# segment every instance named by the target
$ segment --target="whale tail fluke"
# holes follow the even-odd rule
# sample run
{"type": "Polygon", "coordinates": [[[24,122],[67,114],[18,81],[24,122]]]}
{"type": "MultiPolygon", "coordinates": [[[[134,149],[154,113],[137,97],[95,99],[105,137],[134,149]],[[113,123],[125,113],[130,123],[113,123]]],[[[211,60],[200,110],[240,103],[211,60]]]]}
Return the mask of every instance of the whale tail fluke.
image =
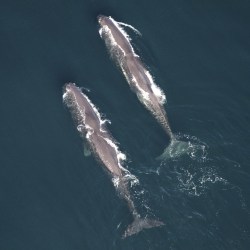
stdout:
{"type": "Polygon", "coordinates": [[[132,223],[128,226],[122,237],[123,239],[127,237],[138,233],[144,229],[147,229],[155,227],[159,227],[165,225],[164,223],[158,220],[151,219],[145,218],[136,217],[132,223]]]}
{"type": "Polygon", "coordinates": [[[185,154],[188,154],[190,150],[190,142],[175,140],[177,139],[173,139],[171,142],[160,156],[155,159],[160,160],[164,160],[172,158],[176,158],[181,156],[185,154]]]}

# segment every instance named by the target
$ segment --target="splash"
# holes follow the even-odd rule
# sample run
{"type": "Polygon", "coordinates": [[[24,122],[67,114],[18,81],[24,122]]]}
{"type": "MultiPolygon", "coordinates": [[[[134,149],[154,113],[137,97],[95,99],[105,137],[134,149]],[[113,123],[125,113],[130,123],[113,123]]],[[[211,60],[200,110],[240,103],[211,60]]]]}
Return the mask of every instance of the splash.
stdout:
{"type": "MultiPolygon", "coordinates": [[[[80,107],[73,93],[70,89],[66,88],[65,87],[65,91],[63,94],[63,101],[66,105],[71,111],[73,118],[76,122],[77,124],[77,128],[79,132],[83,132],[83,130],[85,127],[85,116],[84,109],[80,107]]],[[[80,89],[78,90],[82,93],[80,89]]]]}
{"type": "MultiPolygon", "coordinates": [[[[99,33],[102,39],[104,39],[105,42],[108,49],[112,56],[117,55],[119,50],[120,51],[121,51],[123,56],[127,55],[120,45],[116,42],[111,30],[107,25],[103,25],[99,30],[99,33]],[[115,52],[117,53],[114,53],[115,52]]],[[[129,36],[125,31],[114,19],[110,18],[119,31],[121,32],[129,45],[132,52],[134,56],[138,57],[138,56],[135,52],[131,44],[130,43],[131,38],[129,36]]]]}
{"type": "Polygon", "coordinates": [[[161,163],[156,172],[159,176],[166,174],[174,181],[174,189],[178,190],[191,196],[200,196],[206,193],[206,191],[210,189],[212,185],[220,185],[227,186],[229,183],[225,178],[220,175],[218,169],[216,161],[208,157],[208,145],[197,138],[198,137],[187,135],[180,135],[176,135],[178,139],[184,139],[188,141],[189,148],[188,149],[183,157],[178,157],[177,151],[173,154],[167,159],[162,160],[161,163]]]}
{"type": "MultiPolygon", "coordinates": [[[[128,182],[130,182],[130,186],[135,186],[133,185],[139,184],[139,180],[133,175],[125,168],[123,166],[123,162],[126,161],[126,155],[120,151],[115,140],[111,136],[106,129],[105,124],[106,122],[112,123],[108,119],[104,119],[100,112],[99,112],[97,108],[85,94],[80,91],[82,90],[74,85],[74,89],[65,87],[65,92],[63,95],[63,100],[67,106],[71,109],[73,117],[77,123],[77,129],[82,136],[86,138],[88,142],[92,145],[92,135],[97,135],[104,139],[108,145],[114,149],[116,157],[117,157],[118,167],[122,170],[124,174],[123,174],[122,178],[128,182]],[[89,104],[96,115],[98,119],[100,127],[100,132],[96,131],[90,126],[86,122],[86,116],[84,107],[78,103],[79,97],[76,97],[76,94],[80,94],[83,98],[87,100],[88,104],[89,104]]],[[[113,180],[114,186],[117,187],[121,178],[121,177],[115,178],[113,180]]]]}
{"type": "Polygon", "coordinates": [[[161,105],[165,104],[166,101],[166,97],[163,91],[154,81],[153,77],[150,73],[150,72],[146,70],[144,71],[150,81],[151,87],[152,90],[161,105]]]}
{"type": "MultiPolygon", "coordinates": [[[[65,91],[63,94],[63,101],[73,112],[74,120],[76,120],[77,124],[77,128],[79,132],[83,132],[84,134],[84,129],[85,129],[89,132],[88,136],[92,134],[93,132],[91,127],[85,124],[85,108],[79,105],[79,104],[75,95],[74,91],[68,88],[67,87],[65,91]]],[[[72,83],[77,90],[77,92],[81,94],[87,101],[90,105],[98,118],[100,126],[100,130],[103,132],[107,132],[106,131],[105,123],[111,123],[111,121],[107,119],[103,119],[104,115],[101,114],[98,109],[91,101],[88,97],[88,96],[83,93],[80,88],[75,85],[75,83],[72,83]]]]}
{"type": "Polygon", "coordinates": [[[211,161],[200,163],[192,161],[184,161],[179,159],[176,161],[162,162],[158,169],[154,171],[152,170],[150,174],[156,173],[163,178],[167,178],[169,180],[165,187],[162,187],[165,193],[170,194],[172,189],[172,191],[185,194],[189,196],[199,196],[204,195],[212,188],[216,185],[219,185],[224,188],[229,187],[229,183],[227,179],[222,176],[219,172],[218,167],[210,162],[211,161]],[[165,191],[167,187],[169,191],[165,191]]]}
{"type": "MultiPolygon", "coordinates": [[[[124,64],[126,61],[125,56],[126,58],[126,54],[125,52],[120,45],[116,42],[112,32],[107,25],[105,25],[99,29],[99,31],[101,38],[103,38],[109,51],[111,55],[118,64],[122,70],[122,71],[131,87],[135,83],[137,88],[140,91],[142,99],[146,100],[144,101],[149,101],[148,93],[139,87],[139,85],[135,80],[135,78],[128,69],[127,70],[124,64]]],[[[154,81],[153,77],[150,73],[149,71],[144,68],[143,70],[149,81],[150,85],[151,88],[159,103],[162,105],[166,102],[166,97],[163,91],[154,81]]],[[[110,16],[109,18],[117,28],[123,35],[131,49],[133,53],[133,56],[139,58],[139,56],[135,53],[133,48],[130,42],[132,40],[129,36],[119,24],[122,24],[131,28],[132,26],[123,23],[117,22],[112,18],[110,16]]]]}
{"type": "Polygon", "coordinates": [[[126,155],[122,153],[108,131],[103,132],[101,129],[107,120],[102,119],[101,115],[98,110],[86,95],[82,94],[81,89],[71,83],[66,86],[65,91],[63,95],[63,99],[66,104],[71,110],[73,116],[77,122],[77,129],[81,135],[84,135],[88,142],[91,150],[108,170],[111,176],[113,176],[112,181],[114,186],[121,197],[124,198],[127,203],[129,209],[133,216],[133,221],[127,228],[123,236],[123,238],[137,233],[144,229],[162,226],[165,224],[158,220],[152,219],[148,219],[147,216],[142,217],[137,211],[136,207],[132,199],[132,195],[129,188],[133,188],[139,184],[139,181],[136,176],[132,175],[126,168],[124,168],[122,163],[126,160],[126,155]]]}
{"type": "Polygon", "coordinates": [[[147,92],[142,88],[141,88],[136,79],[133,75],[131,78],[131,80],[134,84],[139,92],[138,91],[139,98],[141,98],[146,102],[143,104],[147,105],[147,101],[148,102],[150,101],[150,97],[148,92],[147,92]]]}
{"type": "Polygon", "coordinates": [[[176,169],[177,178],[179,183],[178,182],[178,186],[179,190],[192,196],[199,196],[203,194],[209,189],[212,184],[218,184],[227,185],[228,181],[219,175],[216,171],[214,167],[204,167],[200,170],[196,169],[193,171],[192,167],[189,169],[180,168],[182,169],[176,169]]]}
{"type": "Polygon", "coordinates": [[[188,135],[186,134],[182,135],[179,133],[174,136],[176,140],[172,141],[171,142],[165,150],[161,156],[157,157],[157,159],[162,161],[166,161],[170,159],[176,159],[182,156],[187,156],[196,161],[203,162],[206,160],[207,154],[208,145],[197,138],[198,137],[188,135]]]}
{"type": "Polygon", "coordinates": [[[136,29],[136,28],[131,25],[121,22],[116,22],[119,24],[123,26],[128,27],[131,29],[137,34],[141,36],[142,36],[141,32],[136,29]]]}
{"type": "MultiPolygon", "coordinates": [[[[132,51],[134,56],[138,56],[134,51],[134,50],[130,42],[131,40],[130,36],[126,33],[126,32],[121,26],[120,24],[119,26],[119,23],[115,21],[112,17],[109,17],[109,18],[117,28],[122,34],[127,41],[132,51]]],[[[112,35],[112,32],[111,33],[112,35]]]]}
{"type": "Polygon", "coordinates": [[[115,142],[110,139],[110,138],[100,135],[115,151],[116,153],[117,159],[119,163],[119,167],[122,168],[122,166],[121,162],[126,160],[126,155],[121,152],[115,142]]]}
{"type": "MultiPolygon", "coordinates": [[[[117,65],[121,70],[131,88],[136,94],[141,103],[147,108],[163,127],[164,129],[169,135],[171,139],[174,138],[163,106],[166,101],[166,97],[163,91],[155,82],[153,77],[150,73],[146,66],[141,61],[139,56],[135,53],[131,44],[131,39],[127,33],[123,29],[120,24],[110,17],[109,16],[109,20],[113,22],[111,26],[109,21],[108,24],[103,24],[100,29],[100,33],[105,43],[109,53],[117,65]]],[[[182,143],[183,146],[186,143],[182,143]]]]}

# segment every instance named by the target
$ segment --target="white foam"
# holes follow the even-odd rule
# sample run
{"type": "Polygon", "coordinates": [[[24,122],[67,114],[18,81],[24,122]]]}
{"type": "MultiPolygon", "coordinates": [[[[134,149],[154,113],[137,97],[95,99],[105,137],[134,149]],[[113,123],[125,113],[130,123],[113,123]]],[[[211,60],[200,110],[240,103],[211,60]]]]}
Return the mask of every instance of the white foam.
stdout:
{"type": "MultiPolygon", "coordinates": [[[[122,176],[123,181],[128,182],[130,183],[130,187],[132,187],[139,184],[139,181],[136,176],[132,175],[127,169],[123,169],[126,174],[122,176]]],[[[120,177],[113,177],[112,180],[113,183],[116,188],[118,188],[120,183],[121,179],[120,177]]]]}
{"type": "MultiPolygon", "coordinates": [[[[77,101],[74,91],[69,88],[66,88],[66,90],[64,94],[63,95],[63,99],[69,106],[68,100],[66,100],[73,96],[74,100],[74,104],[76,107],[76,108],[78,115],[78,122],[79,124],[77,128],[79,132],[82,132],[82,128],[85,128],[87,131],[86,138],[88,139],[90,135],[94,132],[92,128],[87,124],[86,124],[85,120],[86,116],[85,112],[85,108],[81,107],[80,106],[77,101]]],[[[103,132],[106,132],[105,127],[105,123],[107,122],[112,123],[107,119],[103,119],[102,120],[101,115],[97,108],[85,94],[83,93],[82,92],[80,88],[75,86],[75,87],[80,93],[87,101],[97,116],[99,121],[100,126],[100,130],[103,132]]]]}
{"type": "MultiPolygon", "coordinates": [[[[119,167],[124,173],[123,177],[121,177],[125,180],[130,182],[130,185],[131,187],[135,185],[139,184],[139,179],[138,181],[137,177],[130,173],[127,169],[122,166],[122,161],[125,161],[126,159],[126,155],[121,152],[118,147],[115,143],[114,141],[113,141],[109,138],[102,136],[101,137],[115,150],[119,167]]],[[[120,177],[114,177],[112,180],[114,184],[115,187],[119,187],[120,177]]]]}
{"type": "Polygon", "coordinates": [[[125,31],[119,24],[120,23],[116,22],[111,16],[109,17],[108,17],[113,23],[117,28],[123,35],[126,39],[129,44],[131,39],[129,36],[125,31]]]}
{"type": "Polygon", "coordinates": [[[103,34],[104,34],[108,37],[109,41],[106,40],[104,40],[110,44],[107,45],[112,47],[110,48],[118,48],[121,52],[122,50],[123,55],[125,56],[126,54],[124,50],[122,48],[116,41],[111,31],[107,25],[104,25],[101,29],[101,38],[103,38],[103,34]]]}
{"type": "Polygon", "coordinates": [[[120,165],[120,162],[126,160],[126,155],[124,154],[120,151],[119,150],[117,145],[109,138],[102,136],[103,139],[113,148],[114,148],[117,156],[117,159],[120,165]]]}
{"type": "Polygon", "coordinates": [[[63,94],[63,100],[64,102],[67,98],[67,96],[68,94],[66,90],[63,94]]]}
{"type": "Polygon", "coordinates": [[[99,31],[99,34],[102,39],[103,37],[103,28],[101,28],[97,31],[99,31]]]}
{"type": "Polygon", "coordinates": [[[116,22],[119,24],[130,28],[137,34],[141,36],[143,35],[139,32],[141,31],[139,31],[131,25],[121,22],[116,22]]]}
{"type": "MultiPolygon", "coordinates": [[[[63,95],[63,100],[69,108],[70,107],[75,107],[75,108],[77,112],[77,122],[80,124],[78,125],[85,124],[85,115],[84,111],[79,105],[76,98],[74,93],[71,89],[66,87],[66,90],[64,94],[63,95]],[[72,99],[73,97],[74,101],[72,99]]],[[[82,94],[81,90],[78,88],[77,88],[81,93],[82,94]]]]}
{"type": "Polygon", "coordinates": [[[124,179],[129,181],[130,183],[130,187],[132,187],[139,184],[139,182],[138,178],[134,175],[132,174],[127,170],[125,175],[123,177],[124,179]]]}
{"type": "Polygon", "coordinates": [[[94,129],[90,126],[86,124],[85,127],[87,131],[86,136],[86,137],[88,140],[93,133],[94,133],[94,129]]]}
{"type": "Polygon", "coordinates": [[[159,86],[157,86],[153,79],[153,78],[149,71],[145,70],[144,72],[147,76],[150,82],[151,86],[151,88],[153,92],[157,98],[160,103],[160,104],[164,104],[166,100],[166,96],[165,95],[159,86]]]}
{"type": "Polygon", "coordinates": [[[182,191],[186,192],[190,195],[195,196],[199,196],[203,194],[209,187],[209,183],[214,184],[219,183],[223,185],[228,185],[228,181],[225,179],[217,175],[216,171],[213,169],[209,170],[205,168],[205,170],[201,171],[196,171],[199,173],[192,174],[187,170],[182,173],[177,177],[180,182],[179,186],[182,191]]]}
{"type": "MultiPolygon", "coordinates": [[[[142,97],[143,101],[150,101],[149,94],[149,93],[142,89],[138,83],[135,77],[132,74],[132,77],[129,76],[126,71],[121,64],[121,67],[122,71],[126,78],[130,86],[131,86],[135,85],[140,94],[140,97],[142,97]],[[132,83],[134,84],[131,84],[132,83]]],[[[146,103],[143,104],[147,105],[146,103]]]]}
{"type": "MultiPolygon", "coordinates": [[[[134,84],[135,84],[137,89],[139,90],[140,94],[144,101],[150,101],[149,93],[142,89],[136,80],[137,79],[133,76],[132,75],[132,80],[134,84]]],[[[145,104],[146,106],[146,103],[145,104]]]]}
{"type": "MultiPolygon", "coordinates": [[[[127,41],[128,45],[129,45],[131,50],[133,54],[133,55],[138,57],[139,56],[135,53],[133,48],[130,42],[131,40],[130,36],[126,33],[126,32],[121,26],[120,24],[119,26],[119,23],[115,21],[112,17],[108,17],[113,23],[116,27],[121,33],[127,41]]],[[[112,34],[111,30],[109,29],[111,33],[112,34]]],[[[122,49],[120,46],[118,47],[122,49]]]]}
{"type": "Polygon", "coordinates": [[[84,90],[88,92],[91,92],[89,88],[83,87],[78,87],[82,90],[80,91],[84,90]]]}
{"type": "MultiPolygon", "coordinates": [[[[88,131],[87,132],[86,138],[89,139],[90,136],[94,133],[94,129],[92,127],[85,123],[85,118],[86,116],[84,112],[83,114],[83,108],[81,107],[80,106],[77,101],[77,98],[75,98],[75,94],[74,91],[70,90],[71,89],[66,88],[66,92],[64,93],[63,98],[66,100],[69,94],[73,95],[74,98],[74,102],[77,107],[77,111],[81,114],[80,115],[83,119],[84,123],[77,126],[78,131],[81,132],[83,127],[84,128],[88,131]]],[[[106,132],[104,128],[104,124],[107,122],[112,123],[107,119],[102,119],[100,113],[96,107],[87,96],[83,93],[82,93],[80,88],[76,87],[77,89],[80,93],[87,101],[94,111],[98,118],[100,126],[102,132],[106,132]]],[[[121,153],[118,148],[116,144],[110,139],[106,137],[102,136],[103,140],[104,138],[108,144],[115,149],[117,156],[118,160],[125,160],[126,158],[125,154],[121,153]]]]}
{"type": "Polygon", "coordinates": [[[120,66],[125,77],[129,85],[131,86],[131,80],[125,69],[123,68],[122,63],[120,66]]]}
{"type": "Polygon", "coordinates": [[[106,122],[108,120],[102,120],[101,115],[97,108],[86,95],[81,92],[82,95],[86,98],[88,102],[91,106],[98,118],[100,126],[101,131],[105,132],[104,126],[103,126],[106,122]]]}
{"type": "MultiPolygon", "coordinates": [[[[86,118],[85,109],[78,104],[77,99],[75,95],[78,90],[84,99],[85,98],[97,116],[100,124],[100,129],[102,132],[108,132],[103,128],[105,128],[104,124],[107,122],[111,123],[110,120],[106,119],[102,119],[100,113],[96,107],[90,100],[86,95],[81,92],[81,89],[75,86],[76,89],[66,88],[65,92],[63,95],[63,99],[68,107],[72,107],[77,111],[72,114],[76,115],[76,116],[78,124],[77,129],[80,133],[86,132],[85,138],[91,142],[91,135],[95,132],[94,129],[85,122],[86,118]]],[[[99,134],[108,144],[110,146],[115,150],[116,158],[117,156],[118,167],[126,174],[123,176],[130,180],[132,180],[131,185],[139,182],[136,177],[132,175],[129,171],[122,166],[122,161],[126,161],[126,155],[121,152],[116,144],[113,140],[108,137],[106,137],[105,134],[99,134]]],[[[113,182],[116,187],[119,185],[120,180],[118,176],[117,178],[113,178],[113,182]]]]}
{"type": "Polygon", "coordinates": [[[120,178],[118,177],[113,177],[112,180],[113,183],[116,188],[118,188],[120,182],[120,178]]]}
{"type": "Polygon", "coordinates": [[[85,126],[81,124],[77,126],[77,129],[79,132],[83,132],[85,128],[85,126]]]}
{"type": "MultiPolygon", "coordinates": [[[[153,79],[153,78],[149,71],[145,70],[144,71],[144,72],[148,78],[150,83],[151,88],[159,103],[162,105],[166,102],[166,97],[162,90],[161,90],[159,86],[157,86],[153,79]]],[[[118,48],[122,52],[125,57],[126,54],[124,50],[123,50],[115,40],[114,35],[113,37],[112,32],[110,29],[107,25],[103,25],[100,32],[102,39],[103,37],[103,33],[105,32],[109,39],[109,46],[118,48]]],[[[117,22],[111,17],[109,17],[109,18],[120,32],[121,32],[124,37],[132,50],[133,56],[138,57],[139,57],[134,51],[134,50],[130,42],[131,39],[121,26],[121,25],[128,26],[133,29],[135,29],[133,27],[127,24],[119,22],[117,22]]],[[[137,84],[134,78],[132,80],[136,85],[136,86],[140,92],[143,99],[147,101],[149,100],[149,95],[145,90],[141,89],[138,83],[137,84]]],[[[130,80],[128,75],[122,66],[120,62],[120,66],[125,76],[129,83],[129,85],[131,80],[130,80]]]]}
{"type": "Polygon", "coordinates": [[[105,128],[105,124],[107,123],[111,124],[111,121],[107,119],[103,119],[102,121],[101,119],[100,127],[100,131],[103,132],[107,132],[105,128]]]}
{"type": "Polygon", "coordinates": [[[107,123],[111,124],[111,121],[108,119],[104,119],[100,122],[103,124],[107,123]]]}

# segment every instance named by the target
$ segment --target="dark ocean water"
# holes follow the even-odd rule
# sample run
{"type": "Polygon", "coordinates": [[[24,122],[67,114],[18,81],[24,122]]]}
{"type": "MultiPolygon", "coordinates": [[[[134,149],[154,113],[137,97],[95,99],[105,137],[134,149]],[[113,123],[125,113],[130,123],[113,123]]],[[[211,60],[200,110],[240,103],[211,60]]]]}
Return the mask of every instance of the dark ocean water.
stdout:
{"type": "Polygon", "coordinates": [[[249,130],[250,124],[250,31],[250,1],[147,1],[84,0],[66,1],[53,0],[35,1],[2,1],[0,3],[0,118],[0,250],[71,250],[94,249],[209,250],[221,249],[232,250],[250,250],[250,134],[249,130]],[[122,240],[121,235],[132,219],[125,202],[118,197],[109,178],[93,157],[84,158],[82,142],[67,109],[62,102],[62,86],[69,81],[73,81],[91,91],[87,94],[112,123],[108,128],[120,144],[120,149],[128,156],[127,167],[140,181],[140,185],[133,192],[135,202],[140,214],[154,216],[165,222],[165,227],[144,231],[133,237],[122,240]],[[103,42],[99,37],[96,17],[99,13],[112,16],[118,20],[132,25],[142,32],[142,37],[128,30],[136,50],[148,66],[157,83],[165,92],[168,100],[166,107],[173,132],[182,139],[191,142],[194,147],[188,154],[162,162],[155,159],[162,152],[170,141],[161,128],[130,90],[124,78],[109,57],[103,42]]]}

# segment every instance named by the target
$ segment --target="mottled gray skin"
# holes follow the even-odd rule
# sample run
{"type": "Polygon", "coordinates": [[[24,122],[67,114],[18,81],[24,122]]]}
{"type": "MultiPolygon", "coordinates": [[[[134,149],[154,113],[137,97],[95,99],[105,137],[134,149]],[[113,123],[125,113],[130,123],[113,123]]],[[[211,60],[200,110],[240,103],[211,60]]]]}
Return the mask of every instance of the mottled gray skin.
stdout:
{"type": "Polygon", "coordinates": [[[125,173],[125,169],[122,169],[119,165],[115,148],[110,145],[105,139],[114,140],[107,129],[104,124],[101,125],[98,117],[89,100],[74,83],[68,83],[65,87],[65,94],[67,91],[67,97],[66,104],[70,109],[73,114],[73,118],[77,121],[77,128],[81,135],[85,137],[90,147],[90,149],[94,154],[101,162],[112,178],[119,178],[119,183],[117,187],[116,187],[119,193],[127,202],[129,208],[133,216],[138,216],[138,214],[129,193],[127,180],[124,177],[125,173]]]}
{"type": "Polygon", "coordinates": [[[117,152],[114,147],[108,143],[105,139],[113,140],[110,134],[103,124],[100,124],[100,120],[89,100],[81,91],[76,85],[72,83],[68,83],[65,87],[65,93],[67,93],[65,96],[65,102],[72,112],[73,116],[77,123],[77,128],[81,135],[85,137],[91,149],[94,153],[100,160],[105,168],[112,177],[120,179],[116,188],[121,196],[121,197],[125,199],[128,205],[130,211],[134,219],[132,223],[128,227],[124,233],[122,237],[124,238],[140,232],[141,230],[164,225],[164,223],[157,220],[153,220],[145,218],[141,218],[135,207],[130,195],[128,186],[128,182],[125,177],[126,171],[120,165],[119,161],[117,158],[117,152]]]}
{"type": "MultiPolygon", "coordinates": [[[[98,16],[98,21],[101,27],[108,26],[109,30],[110,30],[115,41],[118,46],[115,50],[120,50],[117,54],[119,58],[114,58],[119,61],[119,65],[121,68],[131,88],[137,95],[139,99],[145,106],[154,116],[162,126],[171,139],[175,139],[169,125],[167,115],[163,106],[159,101],[156,96],[153,92],[151,86],[150,80],[147,74],[145,74],[146,69],[138,56],[134,53],[131,45],[127,39],[121,31],[117,27],[110,18],[102,15],[98,16]],[[144,90],[148,95],[148,101],[141,95],[140,89],[144,90]],[[139,86],[134,83],[136,82],[139,86]]],[[[103,37],[104,39],[110,39],[107,37],[103,37]]],[[[106,45],[110,41],[105,41],[106,45]]]]}
{"type": "Polygon", "coordinates": [[[107,25],[111,31],[113,36],[115,37],[115,40],[124,51],[127,55],[134,52],[131,46],[124,37],[124,36],[109,18],[103,15],[99,15],[98,17],[98,21],[101,27],[107,25]]]}
{"type": "Polygon", "coordinates": [[[113,177],[122,177],[122,171],[119,165],[115,149],[108,144],[105,138],[112,140],[110,135],[104,125],[104,124],[101,125],[98,117],[94,110],[89,101],[86,97],[76,85],[72,83],[68,83],[65,88],[69,95],[72,103],[73,104],[69,106],[78,114],[76,119],[78,124],[78,130],[86,135],[90,130],[89,138],[86,138],[90,145],[91,149],[97,156],[101,161],[106,168],[113,177]]]}

